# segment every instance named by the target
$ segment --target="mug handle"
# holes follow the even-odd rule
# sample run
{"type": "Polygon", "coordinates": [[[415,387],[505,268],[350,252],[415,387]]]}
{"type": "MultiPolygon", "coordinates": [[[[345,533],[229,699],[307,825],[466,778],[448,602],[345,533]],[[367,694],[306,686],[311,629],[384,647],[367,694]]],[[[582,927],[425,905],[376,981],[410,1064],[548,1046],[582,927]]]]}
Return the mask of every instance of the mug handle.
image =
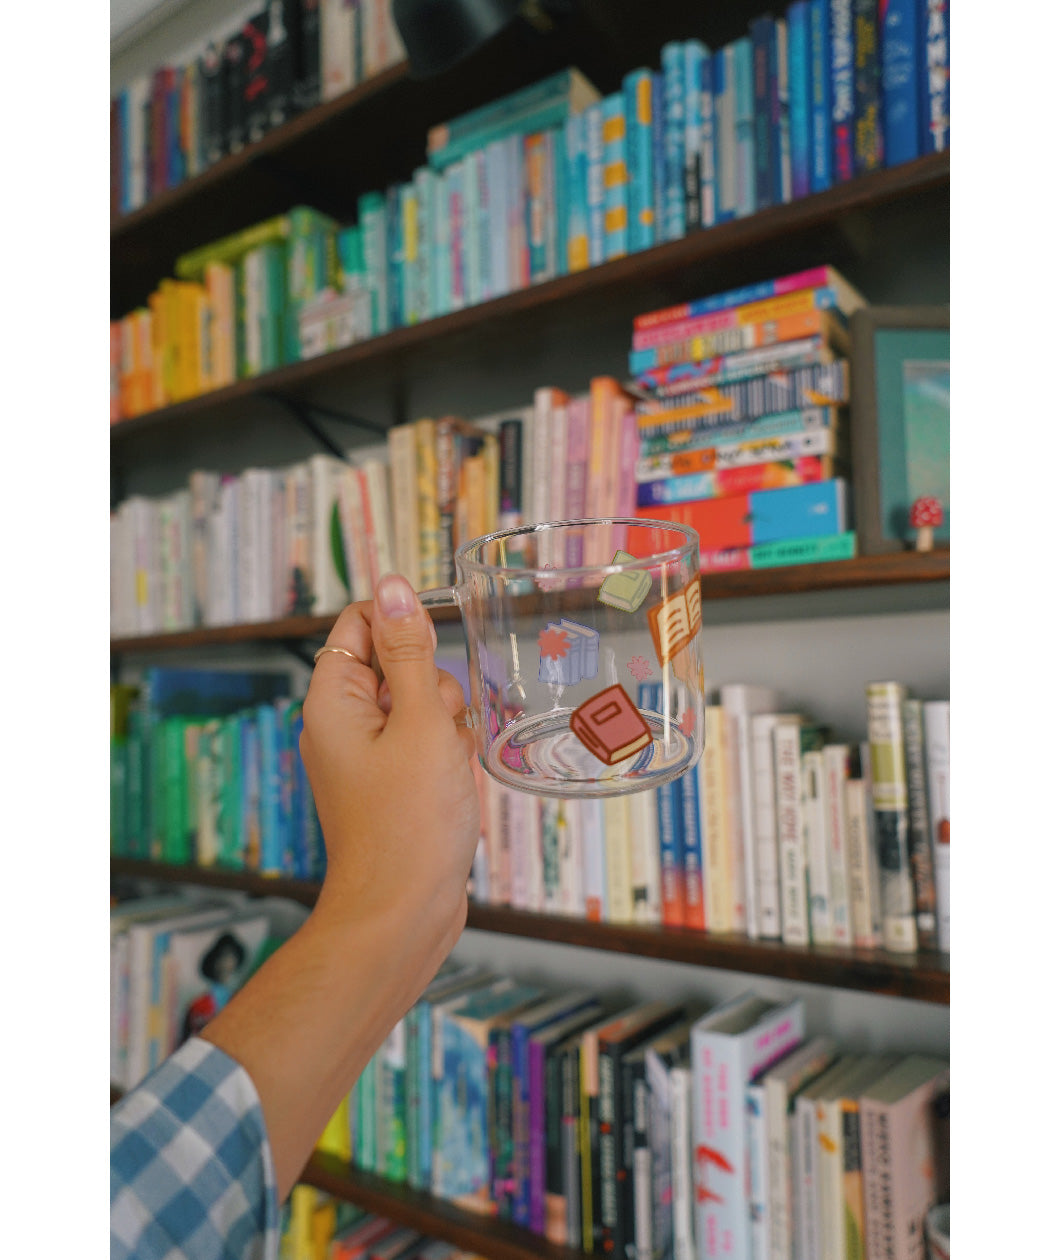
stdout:
{"type": "Polygon", "coordinates": [[[459,595],[457,586],[431,588],[417,593],[422,606],[426,609],[449,607],[459,608],[459,595]]]}

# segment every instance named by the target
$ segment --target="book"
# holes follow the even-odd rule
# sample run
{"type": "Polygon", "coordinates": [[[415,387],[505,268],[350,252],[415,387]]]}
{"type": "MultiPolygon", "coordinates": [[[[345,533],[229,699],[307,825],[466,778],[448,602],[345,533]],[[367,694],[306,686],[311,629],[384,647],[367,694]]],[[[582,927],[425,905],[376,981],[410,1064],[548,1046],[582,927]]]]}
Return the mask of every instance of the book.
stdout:
{"type": "Polygon", "coordinates": [[[949,0],[923,0],[918,6],[918,43],[921,57],[922,107],[920,115],[920,154],[941,152],[949,147],[950,121],[949,115],[950,79],[949,0]]]}
{"type": "Polygon", "coordinates": [[[603,800],[601,814],[607,885],[606,890],[607,923],[633,923],[632,844],[630,833],[631,815],[626,797],[608,797],[603,800]]]}
{"type": "Polygon", "coordinates": [[[601,1241],[605,1251],[626,1255],[627,1229],[631,1212],[632,1166],[625,1159],[625,1132],[627,1120],[632,1124],[632,1116],[627,1117],[626,1100],[621,1077],[621,1059],[642,1042],[681,1018],[684,1009],[680,1006],[659,1001],[632,1008],[598,1031],[596,1039],[599,1076],[599,1160],[601,1241]]]}
{"type": "Polygon", "coordinates": [[[684,117],[683,159],[684,221],[685,233],[699,229],[703,224],[702,194],[702,163],[704,143],[702,68],[709,60],[710,54],[703,42],[695,38],[683,41],[683,69],[685,102],[684,117]]]}
{"type": "Polygon", "coordinates": [[[736,201],[735,45],[731,43],[712,55],[712,76],[714,100],[715,198],[715,215],[718,224],[735,217],[736,201]]]}
{"type": "Polygon", "coordinates": [[[657,175],[663,187],[664,220],[658,240],[676,240],[684,235],[686,224],[684,202],[685,113],[686,103],[684,72],[685,57],[683,44],[676,40],[663,45],[660,55],[664,105],[664,169],[657,175]]]}
{"type": "Polygon", "coordinates": [[[915,891],[917,940],[919,948],[930,949],[937,944],[936,898],[928,804],[923,702],[915,697],[906,697],[901,706],[902,728],[908,796],[909,840],[909,854],[915,891]]]}
{"type": "Polygon", "coordinates": [[[889,0],[879,16],[879,63],[884,162],[888,167],[912,160],[920,154],[921,78],[919,72],[920,60],[918,53],[918,3],[914,0],[889,0]]]}
{"type": "Polygon", "coordinates": [[[656,175],[653,158],[652,72],[645,67],[628,72],[623,81],[628,189],[629,248],[631,252],[650,247],[655,243],[654,192],[656,175]]]}
{"type": "Polygon", "coordinates": [[[901,712],[901,706],[907,695],[907,688],[895,682],[867,683],[867,729],[871,760],[873,810],[877,844],[884,948],[898,952],[915,952],[917,944],[915,894],[909,854],[908,793],[901,712]]]}
{"type": "Polygon", "coordinates": [[[704,750],[697,767],[699,795],[699,819],[702,842],[706,892],[704,916],[707,929],[713,933],[732,932],[734,928],[736,895],[734,885],[731,813],[732,803],[727,788],[728,731],[724,711],[720,705],[707,705],[704,709],[704,750]]]}
{"type": "Polygon", "coordinates": [[[850,908],[850,883],[848,865],[849,842],[847,832],[846,784],[850,775],[850,750],[847,745],[831,743],[825,745],[822,751],[822,772],[824,819],[828,860],[828,891],[831,916],[831,939],[834,944],[847,946],[853,943],[850,908]]]}
{"type": "Polygon", "coordinates": [[[602,98],[602,109],[604,248],[604,260],[620,257],[628,253],[630,248],[626,120],[624,97],[620,91],[602,98]]]}
{"type": "Polygon", "coordinates": [[[560,1138],[561,1170],[565,1216],[565,1240],[568,1246],[581,1248],[583,1243],[583,1216],[582,1193],[583,1171],[581,1154],[582,1146],[580,1064],[581,1058],[581,1033],[577,1032],[561,1042],[555,1052],[559,1065],[561,1093],[560,1098],[561,1126],[560,1138]]]}
{"type": "Polygon", "coordinates": [[[948,1086],[949,1067],[945,1059],[930,1055],[909,1055],[863,1092],[859,1097],[860,1136],[865,1213],[865,1260],[891,1255],[903,1260],[924,1255],[923,1222],[927,1210],[937,1201],[938,1183],[933,1136],[933,1104],[937,1095],[948,1086]]]}
{"type": "Polygon", "coordinates": [[[950,949],[950,878],[949,855],[949,700],[924,702],[923,713],[929,820],[935,883],[938,925],[938,948],[948,953],[950,949]]]}
{"type": "Polygon", "coordinates": [[[806,867],[810,933],[813,945],[833,944],[830,861],[825,794],[823,749],[817,748],[804,751],[801,758],[802,782],[802,798],[801,805],[806,867]]]}
{"type": "Polygon", "coordinates": [[[780,939],[782,935],[775,768],[773,731],[781,721],[787,720],[797,724],[802,720],[798,714],[767,713],[752,715],[751,721],[752,758],[753,762],[754,833],[756,855],[757,901],[759,912],[759,935],[766,939],[780,939]]]}
{"type": "Polygon", "coordinates": [[[833,183],[841,183],[852,179],[854,174],[855,73],[854,66],[854,0],[829,0],[831,68],[833,183]]]}
{"type": "Polygon", "coordinates": [[[878,6],[875,0],[854,0],[853,20],[854,68],[854,174],[859,175],[881,168],[884,157],[884,131],[881,104],[878,6]]]}
{"type": "Polygon", "coordinates": [[[785,944],[809,945],[810,931],[807,881],[807,858],[803,800],[802,767],[804,753],[820,748],[824,741],[821,729],[800,718],[779,720],[773,728],[774,780],[780,895],[781,938],[785,944]]]}
{"type": "Polygon", "coordinates": [[[687,1060],[673,1066],[670,1072],[671,1098],[671,1153],[672,1187],[673,1249],[674,1260],[694,1260],[696,1253],[695,1217],[697,1193],[693,1175],[693,1108],[694,1104],[691,1068],[687,1060]]]}
{"type": "Polygon", "coordinates": [[[652,732],[621,684],[614,684],[585,701],[571,713],[570,728],[582,744],[605,765],[615,765],[627,759],[652,742],[652,732]]]}
{"type": "Polygon", "coordinates": [[[760,210],[781,200],[773,179],[774,149],[779,142],[779,134],[773,130],[771,114],[771,70],[776,59],[777,39],[776,19],[771,16],[765,15],[752,19],[749,28],[752,50],[754,114],[754,184],[756,205],[760,210]]]}
{"type": "Polygon", "coordinates": [[[798,999],[782,1006],[748,994],[740,994],[719,1006],[693,1026],[691,1056],[696,1216],[695,1229],[700,1255],[748,1255],[750,1244],[750,1214],[747,1190],[747,1148],[744,1105],[746,1087],[752,1078],[785,1055],[803,1039],[805,1022],[804,1004],[798,999]]]}
{"type": "Polygon", "coordinates": [[[764,1131],[765,1149],[762,1183],[757,1197],[752,1189],[751,1215],[751,1255],[771,1260],[788,1259],[792,1253],[793,1232],[788,1124],[792,1099],[803,1086],[824,1071],[835,1058],[835,1043],[829,1036],[811,1038],[790,1052],[768,1069],[754,1077],[748,1086],[748,1098],[755,1098],[764,1131]]]}
{"type": "Polygon", "coordinates": [[[867,755],[859,755],[858,775],[847,781],[844,789],[848,863],[850,882],[851,929],[854,945],[860,948],[878,948],[882,941],[879,899],[879,861],[875,836],[871,781],[867,755]]]}
{"type": "Polygon", "coordinates": [[[811,188],[812,118],[811,116],[812,78],[810,40],[810,0],[793,0],[785,14],[788,36],[789,121],[791,160],[791,197],[796,199],[809,195],[811,188]]]}

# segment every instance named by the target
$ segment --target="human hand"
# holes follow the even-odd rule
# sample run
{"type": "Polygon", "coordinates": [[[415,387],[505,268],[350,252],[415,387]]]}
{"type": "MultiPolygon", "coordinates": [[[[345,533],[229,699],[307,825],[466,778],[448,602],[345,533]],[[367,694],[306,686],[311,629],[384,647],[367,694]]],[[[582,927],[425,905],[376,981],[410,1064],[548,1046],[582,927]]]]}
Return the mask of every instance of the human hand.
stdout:
{"type": "Polygon", "coordinates": [[[410,962],[421,955],[424,984],[454,944],[466,921],[466,884],[479,834],[478,796],[469,760],[475,745],[464,723],[464,696],[458,681],[434,666],[435,635],[432,624],[405,578],[389,574],[378,585],[375,601],[348,606],[338,618],[326,644],[355,654],[356,661],[340,652],[324,652],[318,660],[304,704],[300,750],[314,795],[327,850],[327,873],[315,913],[339,921],[370,915],[383,932],[397,935],[410,962]],[[374,648],[384,679],[382,683],[370,665],[374,648]]]}

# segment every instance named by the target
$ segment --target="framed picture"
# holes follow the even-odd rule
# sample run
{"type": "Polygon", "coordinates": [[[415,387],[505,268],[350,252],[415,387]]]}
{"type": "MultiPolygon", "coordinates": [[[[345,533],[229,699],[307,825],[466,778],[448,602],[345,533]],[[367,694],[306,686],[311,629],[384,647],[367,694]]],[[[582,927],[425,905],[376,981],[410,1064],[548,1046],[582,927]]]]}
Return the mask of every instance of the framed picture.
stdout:
{"type": "Polygon", "coordinates": [[[934,546],[949,544],[949,306],[883,307],[858,309],[851,318],[851,456],[853,468],[854,510],[860,554],[867,555],[912,548],[918,531],[909,518],[914,504],[923,499],[936,499],[941,511],[932,516],[934,546]]]}

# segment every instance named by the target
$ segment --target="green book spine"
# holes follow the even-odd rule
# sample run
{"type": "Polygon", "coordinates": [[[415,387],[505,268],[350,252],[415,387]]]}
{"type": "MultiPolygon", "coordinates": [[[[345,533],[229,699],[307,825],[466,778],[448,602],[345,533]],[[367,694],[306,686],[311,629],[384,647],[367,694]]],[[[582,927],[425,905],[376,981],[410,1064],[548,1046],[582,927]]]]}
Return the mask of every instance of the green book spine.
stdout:
{"type": "Polygon", "coordinates": [[[235,264],[250,251],[265,244],[285,241],[291,233],[291,218],[289,214],[270,218],[217,241],[198,248],[178,258],[175,265],[176,277],[183,280],[202,281],[208,263],[216,261],[228,264],[235,264]]]}
{"type": "Polygon", "coordinates": [[[145,742],[143,734],[143,718],[140,710],[134,709],[129,711],[125,746],[126,762],[125,785],[125,807],[126,851],[129,857],[147,857],[146,836],[144,825],[145,803],[144,797],[145,775],[145,742]]]}
{"type": "Polygon", "coordinates": [[[569,98],[565,95],[559,98],[482,128],[464,138],[458,139],[434,153],[429,154],[429,161],[432,168],[439,171],[477,150],[484,148],[493,141],[503,139],[514,134],[528,134],[556,127],[563,127],[570,110],[569,98]]]}
{"type": "Polygon", "coordinates": [[[161,724],[163,785],[163,861],[174,864],[183,864],[191,860],[187,847],[187,779],[184,743],[185,720],[174,716],[161,724]]]}
{"type": "Polygon", "coordinates": [[[149,734],[150,768],[148,783],[148,849],[147,856],[151,861],[165,861],[165,778],[164,733],[160,722],[151,722],[149,734]]]}
{"type": "Polygon", "coordinates": [[[223,720],[221,743],[222,760],[219,863],[224,866],[237,869],[242,868],[242,795],[241,718],[236,714],[223,720]]]}
{"type": "Polygon", "coordinates": [[[126,813],[127,787],[128,739],[112,737],[110,743],[110,832],[111,852],[112,856],[125,856],[128,851],[129,838],[126,813]]]}
{"type": "Polygon", "coordinates": [[[286,246],[282,243],[270,243],[261,247],[262,255],[263,282],[262,323],[262,371],[270,371],[282,366],[286,359],[287,345],[286,326],[286,246]]]}
{"type": "Polygon", "coordinates": [[[750,568],[757,569],[796,564],[823,562],[853,558],[857,554],[856,535],[852,530],[840,534],[754,545],[749,550],[750,568]]]}

